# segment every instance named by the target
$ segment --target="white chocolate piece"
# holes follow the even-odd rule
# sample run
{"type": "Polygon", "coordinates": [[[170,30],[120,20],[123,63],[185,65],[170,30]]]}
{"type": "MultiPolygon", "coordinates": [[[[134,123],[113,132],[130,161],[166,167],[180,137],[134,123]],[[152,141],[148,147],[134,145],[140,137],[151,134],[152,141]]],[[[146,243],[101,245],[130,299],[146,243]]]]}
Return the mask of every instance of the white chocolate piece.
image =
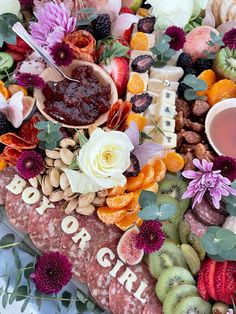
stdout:
{"type": "Polygon", "coordinates": [[[76,232],[79,226],[78,220],[75,217],[71,216],[67,216],[62,220],[61,225],[61,227],[63,231],[67,234],[71,234],[76,232]]]}
{"type": "Polygon", "coordinates": [[[80,239],[79,248],[82,250],[84,250],[86,247],[87,242],[91,240],[91,236],[85,228],[83,227],[80,231],[79,233],[72,237],[72,239],[76,244],[80,239]]]}
{"type": "Polygon", "coordinates": [[[6,184],[6,189],[10,191],[12,193],[16,195],[20,194],[20,192],[21,194],[26,185],[26,181],[22,178],[17,175],[15,175],[12,181],[7,185],[6,184]]]}
{"type": "Polygon", "coordinates": [[[136,275],[131,269],[127,267],[124,273],[118,278],[118,282],[123,285],[125,285],[126,290],[130,292],[132,291],[133,283],[137,280],[137,276],[136,275]]]}
{"type": "Polygon", "coordinates": [[[46,209],[51,208],[55,208],[55,205],[51,203],[50,203],[49,199],[45,196],[43,196],[43,200],[41,206],[37,208],[36,207],[36,212],[37,210],[38,214],[43,215],[46,210],[46,209]]]}
{"type": "Polygon", "coordinates": [[[153,57],[153,55],[151,51],[135,50],[131,50],[130,57],[131,62],[133,60],[137,57],[141,55],[149,55],[153,57]]]}
{"type": "Polygon", "coordinates": [[[139,76],[142,80],[144,84],[144,88],[142,92],[141,93],[145,92],[147,90],[148,78],[148,74],[146,73],[140,73],[134,72],[130,72],[130,76],[129,79],[130,79],[135,75],[139,76]]]}
{"type": "Polygon", "coordinates": [[[166,103],[173,105],[175,105],[176,99],[176,93],[173,91],[167,89],[163,89],[160,94],[157,100],[158,105],[159,104],[166,103]]]}
{"type": "Polygon", "coordinates": [[[160,105],[156,105],[155,117],[155,121],[157,121],[159,117],[164,116],[162,117],[166,117],[173,118],[176,114],[176,107],[167,103],[164,103],[160,105]]]}
{"type": "Polygon", "coordinates": [[[22,198],[25,203],[29,204],[33,204],[37,203],[40,199],[41,194],[40,193],[36,188],[32,187],[28,187],[23,191],[22,196],[22,198]]]}
{"type": "Polygon", "coordinates": [[[145,282],[141,281],[140,285],[136,291],[133,295],[142,303],[144,304],[146,303],[146,299],[142,298],[141,296],[144,291],[147,287],[148,286],[145,282]]]}
{"type": "Polygon", "coordinates": [[[117,259],[115,266],[109,271],[109,274],[113,277],[115,278],[117,274],[120,269],[124,264],[121,260],[117,259]]]}
{"type": "Polygon", "coordinates": [[[159,144],[168,149],[172,149],[176,147],[177,143],[177,135],[174,133],[164,132],[165,136],[161,133],[156,134],[155,137],[155,142],[159,144]]]}
{"type": "Polygon", "coordinates": [[[178,82],[180,78],[184,75],[184,72],[182,68],[181,67],[171,66],[164,66],[163,68],[159,68],[151,67],[150,70],[150,78],[153,78],[161,80],[167,80],[175,82],[178,82]]]}
{"type": "Polygon", "coordinates": [[[177,91],[179,84],[178,82],[163,81],[158,79],[149,79],[148,84],[147,90],[155,93],[160,94],[163,89],[166,89],[171,90],[175,92],[177,91]]]}
{"type": "Polygon", "coordinates": [[[165,117],[161,116],[163,117],[160,117],[157,123],[157,127],[161,129],[163,132],[167,132],[174,133],[175,129],[175,120],[171,118],[165,117]]]}
{"type": "Polygon", "coordinates": [[[100,249],[99,250],[97,253],[96,257],[97,261],[102,267],[107,268],[105,267],[110,267],[112,265],[110,261],[115,259],[115,254],[111,251],[112,250],[106,247],[104,247],[100,249]],[[108,255],[110,259],[110,260],[106,258],[105,255],[108,255]]]}
{"type": "Polygon", "coordinates": [[[159,94],[154,92],[148,91],[147,92],[152,98],[152,103],[155,104],[157,103],[157,100],[159,96],[159,94]]]}

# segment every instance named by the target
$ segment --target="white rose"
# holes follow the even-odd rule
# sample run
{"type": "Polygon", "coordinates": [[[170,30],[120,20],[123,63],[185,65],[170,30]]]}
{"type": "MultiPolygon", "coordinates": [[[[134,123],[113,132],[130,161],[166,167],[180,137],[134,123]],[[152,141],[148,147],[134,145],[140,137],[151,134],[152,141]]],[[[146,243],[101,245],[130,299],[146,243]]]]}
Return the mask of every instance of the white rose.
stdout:
{"type": "Polygon", "coordinates": [[[128,168],[130,165],[130,153],[134,148],[128,136],[124,132],[114,131],[106,132],[99,128],[97,128],[92,134],[88,142],[81,148],[77,159],[81,172],[68,169],[64,169],[65,172],[69,180],[72,191],[78,193],[82,193],[95,192],[100,190],[117,186],[123,186],[126,182],[126,178],[123,174],[128,168]]]}
{"type": "Polygon", "coordinates": [[[17,16],[19,16],[18,15],[20,11],[20,2],[17,0],[1,0],[0,9],[0,15],[4,14],[5,13],[11,13],[17,16]]]}

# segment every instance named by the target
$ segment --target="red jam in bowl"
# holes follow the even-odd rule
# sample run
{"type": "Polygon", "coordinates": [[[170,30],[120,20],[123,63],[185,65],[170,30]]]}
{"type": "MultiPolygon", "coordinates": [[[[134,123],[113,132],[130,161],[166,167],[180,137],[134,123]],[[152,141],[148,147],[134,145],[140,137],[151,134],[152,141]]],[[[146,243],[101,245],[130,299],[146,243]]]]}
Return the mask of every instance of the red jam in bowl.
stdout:
{"type": "Polygon", "coordinates": [[[230,108],[222,111],[217,114],[213,119],[211,123],[209,133],[212,141],[215,146],[222,155],[236,158],[236,108],[230,108]]]}
{"type": "Polygon", "coordinates": [[[44,111],[55,120],[64,124],[79,126],[88,125],[94,123],[99,117],[101,115],[107,112],[110,108],[111,89],[110,85],[105,86],[100,83],[98,79],[93,73],[93,68],[89,66],[78,66],[72,73],[72,78],[77,79],[79,83],[70,81],[66,79],[56,82],[48,81],[43,90],[43,94],[46,99],[44,102],[44,111]]]}

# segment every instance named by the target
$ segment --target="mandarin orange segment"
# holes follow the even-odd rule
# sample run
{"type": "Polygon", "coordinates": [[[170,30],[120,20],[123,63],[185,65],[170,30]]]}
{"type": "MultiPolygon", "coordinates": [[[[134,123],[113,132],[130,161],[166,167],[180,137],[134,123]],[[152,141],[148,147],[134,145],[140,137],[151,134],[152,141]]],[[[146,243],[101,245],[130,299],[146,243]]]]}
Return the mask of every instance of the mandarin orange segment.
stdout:
{"type": "Polygon", "coordinates": [[[198,77],[198,79],[204,80],[206,82],[207,86],[206,90],[202,91],[198,91],[197,94],[199,96],[207,96],[209,91],[213,85],[217,82],[217,78],[216,73],[211,69],[210,69],[203,71],[198,77]]]}
{"type": "Polygon", "coordinates": [[[155,173],[154,168],[149,164],[147,164],[142,168],[141,173],[145,174],[144,175],[144,179],[142,183],[142,184],[141,188],[142,186],[146,186],[148,185],[154,181],[154,177],[155,173]]]}
{"type": "Polygon", "coordinates": [[[154,176],[153,181],[158,182],[159,182],[165,178],[166,172],[166,168],[165,164],[162,160],[158,159],[155,159],[151,164],[153,168],[155,173],[154,176]]]}
{"type": "Polygon", "coordinates": [[[128,193],[121,195],[111,197],[107,197],[106,202],[108,207],[110,208],[117,209],[121,209],[125,207],[132,201],[133,197],[133,193],[131,192],[129,193],[128,193]]]}
{"type": "Polygon", "coordinates": [[[136,32],[132,37],[130,43],[130,48],[133,50],[141,50],[145,51],[148,50],[149,46],[149,39],[147,35],[145,33],[141,32],[136,32]]]}
{"type": "Polygon", "coordinates": [[[132,121],[135,122],[139,130],[142,131],[146,125],[147,123],[147,121],[146,116],[145,118],[142,114],[134,113],[130,113],[128,117],[126,122],[128,127],[130,126],[130,124],[132,121]]]}
{"type": "Polygon", "coordinates": [[[7,99],[8,99],[10,95],[8,90],[5,86],[4,82],[0,80],[0,92],[6,100],[7,99]]]}
{"type": "Polygon", "coordinates": [[[108,196],[112,196],[123,195],[126,189],[126,184],[125,186],[121,187],[123,186],[117,186],[108,190],[108,196]]]}
{"type": "Polygon", "coordinates": [[[124,218],[126,216],[127,212],[125,209],[117,209],[106,207],[99,207],[97,210],[97,214],[100,220],[104,222],[106,224],[114,224],[118,222],[124,218]]]}
{"type": "Polygon", "coordinates": [[[136,212],[140,210],[141,208],[139,202],[139,200],[140,192],[134,192],[134,196],[132,201],[130,203],[128,207],[129,207],[129,211],[132,212],[136,212]]]}
{"type": "Polygon", "coordinates": [[[140,172],[138,176],[134,177],[128,177],[127,180],[127,191],[134,191],[140,188],[144,179],[144,174],[140,172]]]}
{"type": "Polygon", "coordinates": [[[116,226],[122,230],[122,231],[126,231],[129,228],[134,224],[136,224],[139,228],[142,225],[143,221],[140,217],[139,219],[138,213],[136,212],[132,213],[127,213],[127,214],[123,219],[116,223],[116,226]]]}
{"type": "Polygon", "coordinates": [[[165,164],[166,168],[169,172],[173,172],[175,173],[183,169],[185,163],[183,157],[179,154],[175,152],[169,152],[163,160],[165,164]]]}
{"type": "Polygon", "coordinates": [[[231,80],[226,79],[222,79],[215,83],[211,88],[208,93],[208,103],[212,106],[217,103],[225,99],[232,98],[236,98],[236,83],[231,80]]]}
{"type": "Polygon", "coordinates": [[[142,190],[146,190],[156,193],[158,190],[159,186],[157,182],[154,182],[146,186],[144,186],[139,190],[138,190],[141,194],[142,190]]]}
{"type": "Polygon", "coordinates": [[[27,97],[28,93],[27,89],[22,86],[15,84],[11,85],[8,88],[8,90],[11,96],[16,93],[20,91],[22,91],[25,97],[26,95],[27,97]]]}
{"type": "Polygon", "coordinates": [[[137,74],[133,74],[130,78],[128,82],[127,87],[128,92],[132,93],[133,94],[138,94],[144,92],[145,88],[144,82],[142,78],[137,74]]]}

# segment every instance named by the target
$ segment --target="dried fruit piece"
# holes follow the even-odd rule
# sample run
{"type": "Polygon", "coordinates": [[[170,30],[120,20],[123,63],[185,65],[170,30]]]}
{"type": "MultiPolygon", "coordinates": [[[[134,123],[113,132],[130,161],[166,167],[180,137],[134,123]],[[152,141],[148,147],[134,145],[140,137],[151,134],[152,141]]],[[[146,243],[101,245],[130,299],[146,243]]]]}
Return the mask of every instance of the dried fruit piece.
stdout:
{"type": "Polygon", "coordinates": [[[125,207],[130,203],[133,198],[133,194],[132,192],[112,197],[108,197],[106,200],[107,205],[109,208],[116,209],[121,209],[125,207]]]}
{"type": "Polygon", "coordinates": [[[133,74],[130,78],[128,82],[127,87],[128,92],[129,92],[133,94],[138,94],[144,92],[145,87],[143,79],[137,74],[133,74]]]}
{"type": "Polygon", "coordinates": [[[130,113],[127,119],[127,126],[130,126],[130,124],[133,120],[135,122],[139,130],[142,131],[146,125],[147,123],[147,119],[143,115],[135,113],[130,113]]]}
{"type": "Polygon", "coordinates": [[[155,173],[154,169],[151,165],[147,164],[142,168],[141,173],[145,174],[144,175],[144,179],[142,183],[142,186],[140,187],[144,187],[147,186],[153,182],[154,177],[155,173]]]}
{"type": "Polygon", "coordinates": [[[183,157],[179,154],[175,152],[171,152],[166,155],[166,156],[163,160],[165,164],[168,171],[173,172],[177,172],[183,169],[184,165],[184,161],[183,157]]]}
{"type": "Polygon", "coordinates": [[[143,73],[144,73],[150,69],[154,62],[152,56],[148,55],[140,55],[133,60],[131,64],[131,67],[134,72],[143,73]]]}
{"type": "Polygon", "coordinates": [[[20,91],[23,92],[24,96],[27,96],[28,94],[28,92],[26,88],[22,86],[15,84],[11,85],[8,88],[8,89],[10,96],[11,96],[16,93],[20,91]]]}
{"type": "Polygon", "coordinates": [[[131,164],[129,168],[124,172],[124,175],[127,177],[133,177],[138,175],[140,171],[140,167],[139,162],[137,158],[134,154],[131,153],[130,156],[131,164]]]}
{"type": "Polygon", "coordinates": [[[118,222],[123,219],[126,215],[127,213],[126,209],[117,209],[106,207],[99,207],[97,211],[97,216],[98,214],[99,219],[103,221],[103,223],[108,224],[114,224],[118,222]]]}
{"type": "Polygon", "coordinates": [[[140,218],[139,217],[137,212],[129,212],[131,213],[127,213],[127,215],[121,220],[117,223],[116,222],[116,226],[122,230],[123,231],[125,231],[133,225],[136,224],[139,228],[142,224],[143,220],[140,218]]]}
{"type": "Polygon", "coordinates": [[[147,93],[141,93],[143,94],[136,95],[131,98],[130,101],[132,105],[132,110],[136,113],[141,113],[143,112],[151,105],[152,101],[152,96],[151,96],[147,93]]]}
{"type": "Polygon", "coordinates": [[[6,100],[7,99],[8,99],[10,95],[8,90],[5,86],[4,82],[0,80],[0,92],[6,100]]]}
{"type": "Polygon", "coordinates": [[[236,96],[236,84],[232,80],[224,79],[215,83],[209,91],[208,94],[208,101],[211,106],[221,101],[222,100],[230,98],[235,98],[236,96]]]}
{"type": "Polygon", "coordinates": [[[199,96],[207,96],[209,91],[213,85],[217,82],[217,78],[215,72],[213,70],[209,69],[204,71],[198,76],[198,79],[206,81],[207,87],[204,91],[198,91],[197,94],[199,96]]]}
{"type": "Polygon", "coordinates": [[[140,19],[138,23],[137,28],[139,32],[148,33],[150,34],[154,32],[154,27],[156,20],[156,18],[154,17],[147,17],[140,19]]]}
{"type": "Polygon", "coordinates": [[[144,173],[139,173],[139,175],[135,177],[131,177],[127,178],[127,191],[134,191],[140,188],[143,182],[144,178],[144,173]]]}
{"type": "Polygon", "coordinates": [[[147,35],[144,35],[146,34],[142,32],[138,32],[134,34],[130,42],[130,48],[133,50],[141,50],[145,51],[148,50],[149,46],[149,40],[147,35]]]}
{"type": "Polygon", "coordinates": [[[129,101],[128,101],[123,102],[120,98],[117,102],[112,105],[108,113],[107,124],[108,128],[113,129],[119,130],[120,131],[125,131],[126,121],[131,111],[132,105],[129,101]]]}

